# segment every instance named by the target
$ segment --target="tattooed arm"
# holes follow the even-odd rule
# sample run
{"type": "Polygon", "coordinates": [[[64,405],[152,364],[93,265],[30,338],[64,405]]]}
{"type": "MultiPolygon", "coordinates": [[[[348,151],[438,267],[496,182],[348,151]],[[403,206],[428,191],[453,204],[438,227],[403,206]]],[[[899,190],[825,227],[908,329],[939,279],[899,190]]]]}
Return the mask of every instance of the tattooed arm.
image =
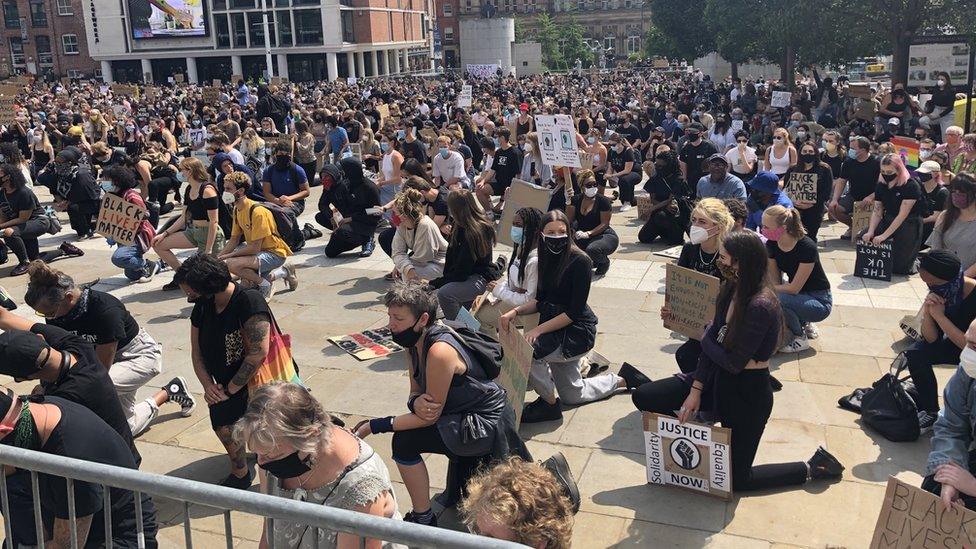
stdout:
{"type": "Polygon", "coordinates": [[[252,316],[245,321],[241,331],[244,343],[245,355],[242,363],[236,374],[228,385],[227,390],[228,394],[234,394],[245,386],[265,360],[269,350],[270,320],[266,314],[260,313],[252,316]]]}

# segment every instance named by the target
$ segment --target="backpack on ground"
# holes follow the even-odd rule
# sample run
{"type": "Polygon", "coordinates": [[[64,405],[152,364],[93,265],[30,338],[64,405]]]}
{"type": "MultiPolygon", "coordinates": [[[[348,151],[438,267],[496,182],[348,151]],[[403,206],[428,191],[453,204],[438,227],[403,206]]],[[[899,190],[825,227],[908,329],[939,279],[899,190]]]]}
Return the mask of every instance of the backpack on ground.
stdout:
{"type": "Polygon", "coordinates": [[[301,250],[305,244],[305,239],[298,221],[297,217],[291,208],[285,207],[273,203],[266,202],[262,203],[253,203],[249,211],[249,216],[253,221],[253,212],[255,207],[263,207],[270,211],[274,220],[274,234],[280,238],[286,243],[293,253],[301,250]]]}

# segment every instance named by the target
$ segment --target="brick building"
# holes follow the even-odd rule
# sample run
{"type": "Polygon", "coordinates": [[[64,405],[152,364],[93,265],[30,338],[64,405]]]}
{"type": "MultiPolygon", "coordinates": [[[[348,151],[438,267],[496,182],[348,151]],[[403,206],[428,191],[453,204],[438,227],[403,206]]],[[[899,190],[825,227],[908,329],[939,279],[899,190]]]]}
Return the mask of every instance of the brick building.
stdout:
{"type": "Polygon", "coordinates": [[[84,20],[81,15],[85,5],[83,0],[2,0],[3,24],[0,45],[0,76],[11,74],[28,74],[80,77],[94,77],[100,68],[99,64],[91,59],[88,50],[84,20]]]}

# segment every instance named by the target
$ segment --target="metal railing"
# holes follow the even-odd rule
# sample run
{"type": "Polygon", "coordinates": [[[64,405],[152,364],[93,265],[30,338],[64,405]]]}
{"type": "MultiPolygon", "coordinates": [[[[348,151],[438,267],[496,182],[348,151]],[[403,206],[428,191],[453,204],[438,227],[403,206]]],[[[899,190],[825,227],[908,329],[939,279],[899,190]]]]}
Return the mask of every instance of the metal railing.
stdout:
{"type": "MultiPolygon", "coordinates": [[[[361,546],[365,545],[365,538],[377,539],[419,547],[471,549],[514,549],[526,546],[451,530],[436,528],[254,492],[223,487],[192,480],[156,474],[0,445],[0,464],[29,471],[33,496],[33,507],[38,539],[38,548],[44,549],[44,532],[41,517],[41,503],[38,497],[38,473],[67,478],[68,509],[71,525],[71,548],[75,549],[79,546],[75,530],[74,481],[103,485],[106,549],[112,548],[110,491],[108,487],[133,491],[139,549],[145,549],[141,494],[163,497],[183,502],[183,524],[186,548],[193,548],[189,505],[196,504],[223,510],[224,534],[228,549],[232,548],[235,541],[232,534],[231,510],[263,517],[269,521],[280,520],[304,524],[316,529],[315,538],[317,544],[319,528],[361,536],[361,546]]],[[[6,540],[5,549],[12,549],[9,500],[5,475],[0,472],[0,507],[3,511],[6,540]]],[[[269,547],[274,548],[274,539],[269,539],[269,547]]],[[[92,523],[92,529],[100,526],[92,523]]]]}

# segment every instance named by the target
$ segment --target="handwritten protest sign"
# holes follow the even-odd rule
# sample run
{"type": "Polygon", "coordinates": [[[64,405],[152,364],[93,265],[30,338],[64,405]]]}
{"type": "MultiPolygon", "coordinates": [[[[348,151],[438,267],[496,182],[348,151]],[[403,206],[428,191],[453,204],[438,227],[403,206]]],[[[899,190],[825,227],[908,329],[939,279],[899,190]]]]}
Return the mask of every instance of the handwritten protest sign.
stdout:
{"type": "Polygon", "coordinates": [[[185,78],[183,74],[181,73],[177,73],[173,75],[173,76],[176,83],[181,83],[181,84],[185,82],[185,78]]]}
{"type": "Polygon", "coordinates": [[[138,94],[138,87],[134,85],[121,84],[117,83],[114,83],[110,85],[113,94],[118,95],[124,95],[132,97],[136,97],[138,94]]]}
{"type": "Polygon", "coordinates": [[[860,240],[856,241],[856,251],[854,275],[859,277],[887,281],[891,281],[892,271],[892,243],[890,239],[877,246],[860,240]]]}
{"type": "Polygon", "coordinates": [[[664,327],[682,334],[692,339],[701,340],[706,324],[712,321],[715,313],[715,306],[720,284],[718,278],[672,264],[666,264],[665,304],[670,308],[671,314],[664,322],[664,327]]]}
{"type": "Polygon", "coordinates": [[[146,209],[129,202],[118,196],[107,192],[102,199],[96,225],[96,232],[105,237],[123,245],[130,246],[134,243],[140,223],[146,216],[146,209]]]}
{"type": "Polygon", "coordinates": [[[852,217],[851,234],[852,242],[856,242],[860,233],[869,228],[870,220],[874,204],[870,204],[863,202],[855,202],[852,217]]]}
{"type": "Polygon", "coordinates": [[[202,99],[206,104],[215,105],[220,102],[220,97],[221,93],[219,88],[210,86],[212,87],[204,87],[202,90],[202,99]]]}
{"type": "Polygon", "coordinates": [[[874,95],[871,89],[871,86],[867,84],[857,84],[848,86],[846,90],[846,95],[856,98],[867,99],[871,99],[874,95]]]}
{"type": "Polygon", "coordinates": [[[539,115],[535,119],[536,123],[542,159],[544,164],[550,166],[566,166],[579,169],[581,166],[576,138],[576,131],[571,117],[567,115],[539,115]]]}
{"type": "Polygon", "coordinates": [[[9,125],[15,124],[17,111],[16,106],[16,98],[12,97],[0,97],[0,124],[9,125]]]}
{"type": "Polygon", "coordinates": [[[818,173],[812,173],[792,172],[784,185],[784,190],[792,202],[817,202],[817,193],[818,173]]]}
{"type": "Polygon", "coordinates": [[[730,461],[731,453],[731,430],[692,422],[681,423],[675,418],[652,413],[643,413],[647,481],[651,484],[671,485],[725,499],[732,499],[732,482],[730,461]]]}
{"type": "Polygon", "coordinates": [[[522,409],[524,404],[529,372],[531,367],[533,348],[528,343],[521,332],[513,326],[508,330],[498,330],[499,341],[502,345],[504,354],[499,375],[495,381],[505,389],[508,401],[513,406],[516,417],[516,428],[520,424],[522,409]]]}
{"type": "Polygon", "coordinates": [[[940,547],[976,547],[976,512],[971,511],[960,505],[947,508],[938,496],[894,478],[889,477],[885,497],[869,549],[918,549],[940,547]]]}
{"type": "Polygon", "coordinates": [[[784,108],[790,105],[791,97],[791,93],[788,91],[773,91],[772,94],[771,106],[775,108],[784,108]]]}
{"type": "Polygon", "coordinates": [[[548,210],[551,194],[549,190],[516,178],[511,185],[509,195],[504,204],[501,220],[497,229],[496,238],[501,244],[513,245],[510,234],[511,227],[515,212],[524,207],[534,207],[544,212],[548,210]]]}
{"type": "Polygon", "coordinates": [[[360,361],[364,361],[388,355],[404,349],[392,341],[392,333],[387,327],[383,327],[341,336],[328,337],[328,341],[334,344],[360,361]]]}
{"type": "Polygon", "coordinates": [[[457,106],[463,108],[472,106],[472,85],[463,85],[460,95],[458,97],[458,101],[457,106]]]}
{"type": "Polygon", "coordinates": [[[385,104],[381,104],[376,107],[376,109],[380,116],[381,128],[384,120],[390,117],[390,110],[389,105],[385,104]]]}

